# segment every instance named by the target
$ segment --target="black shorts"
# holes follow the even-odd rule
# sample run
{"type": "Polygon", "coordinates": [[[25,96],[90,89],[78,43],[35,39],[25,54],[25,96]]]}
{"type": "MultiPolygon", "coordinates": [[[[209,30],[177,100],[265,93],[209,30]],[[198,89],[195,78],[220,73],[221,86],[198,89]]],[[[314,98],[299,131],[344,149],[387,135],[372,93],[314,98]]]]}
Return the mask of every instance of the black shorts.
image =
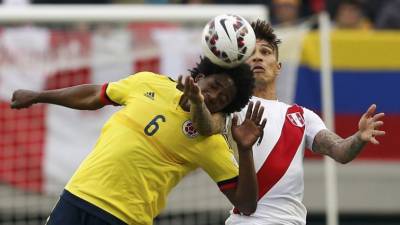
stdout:
{"type": "Polygon", "coordinates": [[[51,213],[47,221],[46,225],[127,225],[125,223],[109,213],[81,199],[76,196],[65,190],[51,213]]]}

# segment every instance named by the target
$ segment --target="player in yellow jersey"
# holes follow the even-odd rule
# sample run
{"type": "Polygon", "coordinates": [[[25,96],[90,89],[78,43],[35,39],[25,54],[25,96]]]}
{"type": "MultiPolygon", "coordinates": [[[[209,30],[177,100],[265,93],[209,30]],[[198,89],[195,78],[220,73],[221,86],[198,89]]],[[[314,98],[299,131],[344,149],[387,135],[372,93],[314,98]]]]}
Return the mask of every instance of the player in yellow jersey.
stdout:
{"type": "Polygon", "coordinates": [[[245,121],[239,125],[233,122],[232,133],[239,146],[239,169],[223,136],[218,134],[209,137],[201,136],[193,128],[190,118],[190,102],[202,97],[209,111],[229,113],[240,110],[246,105],[251,95],[254,84],[254,79],[248,66],[244,65],[231,69],[225,69],[212,64],[207,58],[202,58],[186,80],[185,95],[176,88],[176,82],[164,76],[148,72],[137,73],[119,81],[102,85],[81,85],[62,89],[39,92],[20,90],[13,93],[11,108],[24,108],[36,103],[49,103],[82,110],[96,110],[108,104],[124,106],[107,121],[93,150],[81,164],[66,186],[59,201],[49,217],[48,225],[63,225],[152,224],[154,219],[165,206],[167,196],[173,187],[188,173],[199,167],[205,170],[235,207],[245,214],[250,214],[255,211],[257,195],[257,183],[252,156],[252,146],[260,135],[266,121],[262,120],[263,108],[257,103],[254,108],[251,102],[245,121]]]}

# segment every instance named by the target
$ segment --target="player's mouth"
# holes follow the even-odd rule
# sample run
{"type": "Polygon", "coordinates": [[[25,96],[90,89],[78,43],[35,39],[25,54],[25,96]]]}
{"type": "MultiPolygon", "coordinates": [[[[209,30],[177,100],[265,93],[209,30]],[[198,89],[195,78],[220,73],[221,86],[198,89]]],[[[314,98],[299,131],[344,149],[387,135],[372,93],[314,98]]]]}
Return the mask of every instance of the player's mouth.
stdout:
{"type": "Polygon", "coordinates": [[[204,103],[208,109],[211,113],[215,113],[214,112],[213,110],[215,106],[213,105],[211,99],[210,101],[210,96],[206,93],[203,94],[204,98],[204,103]]]}
{"type": "Polygon", "coordinates": [[[261,66],[257,65],[253,67],[252,70],[253,73],[265,72],[265,69],[261,66]]]}

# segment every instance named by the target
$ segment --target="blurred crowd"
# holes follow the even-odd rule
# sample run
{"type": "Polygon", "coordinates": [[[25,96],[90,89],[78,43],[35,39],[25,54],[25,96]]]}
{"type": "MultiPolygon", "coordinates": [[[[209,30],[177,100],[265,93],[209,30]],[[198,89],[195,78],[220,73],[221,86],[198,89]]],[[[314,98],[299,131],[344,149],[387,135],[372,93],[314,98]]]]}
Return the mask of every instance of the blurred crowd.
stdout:
{"type": "Polygon", "coordinates": [[[271,16],[271,22],[277,26],[293,26],[309,18],[323,10],[327,10],[331,16],[335,28],[340,29],[400,29],[400,0],[0,0],[4,4],[12,4],[16,5],[21,4],[260,4],[268,6],[271,16]]]}

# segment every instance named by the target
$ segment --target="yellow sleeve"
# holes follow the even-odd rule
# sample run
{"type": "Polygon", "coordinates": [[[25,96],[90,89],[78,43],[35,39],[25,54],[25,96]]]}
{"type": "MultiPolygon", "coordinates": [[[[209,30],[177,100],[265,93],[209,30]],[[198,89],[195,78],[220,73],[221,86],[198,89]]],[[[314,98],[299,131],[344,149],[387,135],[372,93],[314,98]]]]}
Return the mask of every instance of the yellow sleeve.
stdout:
{"type": "Polygon", "coordinates": [[[127,77],[118,81],[112,82],[111,82],[106,86],[105,93],[105,98],[108,99],[113,103],[119,105],[126,105],[127,101],[128,100],[130,96],[134,95],[137,90],[139,89],[138,86],[145,82],[147,77],[152,75],[151,74],[147,72],[140,72],[135,74],[134,74],[127,77]]]}
{"type": "Polygon", "coordinates": [[[210,141],[209,140],[208,148],[204,150],[199,158],[199,164],[218,185],[221,190],[229,189],[236,187],[237,180],[238,176],[238,165],[234,157],[233,152],[229,147],[222,135],[219,134],[209,137],[210,141]]]}

